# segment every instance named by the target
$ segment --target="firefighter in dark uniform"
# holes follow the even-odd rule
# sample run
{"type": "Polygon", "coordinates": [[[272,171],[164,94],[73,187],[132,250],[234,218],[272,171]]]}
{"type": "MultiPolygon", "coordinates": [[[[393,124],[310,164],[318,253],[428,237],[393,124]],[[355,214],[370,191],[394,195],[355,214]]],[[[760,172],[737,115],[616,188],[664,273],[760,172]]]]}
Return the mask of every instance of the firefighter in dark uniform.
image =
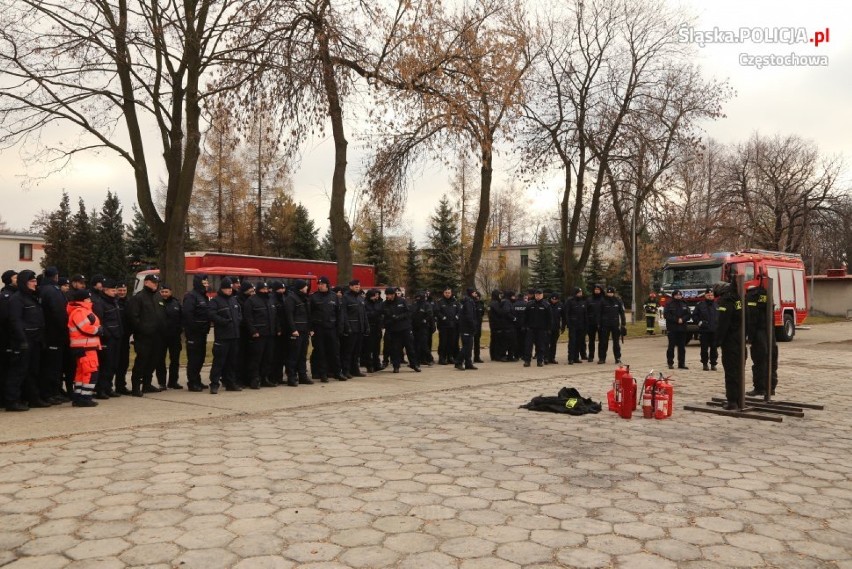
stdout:
{"type": "Polygon", "coordinates": [[[67,309],[67,299],[60,289],[58,283],[58,272],[55,267],[48,267],[44,272],[44,278],[38,290],[40,301],[45,317],[45,341],[40,373],[39,391],[42,398],[50,403],[63,403],[68,399],[60,395],[63,382],[63,367],[64,358],[68,356],[68,348],[69,336],[67,322],[68,318],[67,309]]]}
{"type": "Polygon", "coordinates": [[[284,302],[284,313],[285,321],[282,326],[282,331],[289,339],[290,344],[287,349],[287,360],[286,365],[287,385],[294,386],[301,384],[313,384],[307,373],[306,361],[308,348],[312,334],[310,323],[310,308],[307,293],[309,284],[303,280],[296,280],[288,289],[284,302]]]}
{"type": "Polygon", "coordinates": [[[528,295],[520,293],[512,299],[515,319],[514,323],[515,331],[515,355],[519,358],[525,357],[526,351],[526,331],[527,333],[525,313],[528,301],[532,299],[532,291],[528,291],[528,295]]]}
{"type": "Polygon", "coordinates": [[[491,361],[500,361],[504,362],[508,361],[506,354],[506,342],[507,338],[506,329],[512,325],[502,305],[503,293],[498,290],[491,291],[491,299],[488,310],[489,316],[489,323],[491,338],[489,349],[491,361]]]}
{"type": "Polygon", "coordinates": [[[504,345],[506,353],[506,357],[509,362],[518,362],[523,352],[517,352],[517,331],[516,322],[517,318],[514,308],[514,304],[516,297],[514,291],[504,290],[500,306],[502,312],[505,316],[506,326],[503,333],[504,337],[504,345]]]}
{"type": "Polygon", "coordinates": [[[201,370],[205,362],[207,347],[207,337],[210,331],[209,302],[207,294],[209,286],[208,276],[204,274],[195,274],[193,278],[193,288],[184,295],[182,309],[184,334],[186,339],[187,361],[186,369],[188,390],[194,392],[201,392],[205,387],[201,378],[201,370]]]}
{"type": "Polygon", "coordinates": [[[762,282],[756,287],[750,288],[745,295],[746,313],[746,337],[751,346],[751,350],[753,390],[746,393],[750,396],[764,396],[768,368],[771,358],[771,394],[774,395],[778,380],[778,351],[773,328],[767,329],[768,313],[771,309],[768,304],[768,296],[762,282]]]}
{"type": "Polygon", "coordinates": [[[8,304],[9,324],[11,332],[10,343],[11,350],[9,371],[6,380],[4,395],[6,411],[26,411],[32,408],[50,407],[49,403],[40,398],[37,387],[44,337],[45,318],[36,293],[37,281],[35,273],[30,270],[23,270],[18,275],[16,292],[9,297],[8,304]]]}
{"type": "Polygon", "coordinates": [[[461,342],[461,348],[456,357],[455,362],[455,368],[461,371],[468,370],[477,370],[472,361],[473,335],[475,334],[477,323],[477,302],[474,295],[475,289],[468,288],[459,305],[458,320],[458,329],[461,342]]]}
{"type": "Polygon", "coordinates": [[[136,355],[131,375],[132,396],[141,397],[145,393],[155,393],[161,390],[152,385],[153,375],[164,348],[164,339],[167,327],[167,320],[164,301],[158,291],[159,283],[159,277],[153,274],[145,275],[142,290],[134,295],[128,302],[127,307],[128,318],[133,332],[135,351],[136,355]]]}
{"type": "Polygon", "coordinates": [[[548,355],[546,363],[553,364],[558,364],[556,358],[557,346],[561,333],[565,330],[564,319],[564,307],[560,299],[559,294],[554,292],[549,295],[549,301],[552,314],[551,325],[548,346],[548,355]]]}
{"type": "Polygon", "coordinates": [[[114,380],[119,363],[121,344],[124,333],[122,323],[122,315],[116,295],[116,281],[111,278],[105,278],[100,294],[100,306],[103,314],[95,314],[99,317],[103,333],[101,337],[101,348],[98,354],[99,365],[94,397],[98,399],[107,399],[122,395],[113,389],[114,380]]]}
{"type": "Polygon", "coordinates": [[[705,292],[704,299],[697,304],[693,316],[693,321],[697,322],[699,327],[700,355],[703,368],[703,371],[716,370],[718,359],[718,349],[715,344],[715,339],[714,337],[718,322],[718,312],[714,294],[712,289],[708,288],[705,292]]]}
{"type": "Polygon", "coordinates": [[[237,350],[238,364],[237,362],[238,376],[238,380],[243,387],[247,387],[251,384],[250,369],[250,356],[249,351],[251,339],[246,318],[246,311],[248,310],[247,301],[257,293],[253,283],[247,280],[241,281],[236,277],[232,282],[233,295],[235,295],[240,306],[242,316],[239,342],[239,346],[237,350]]]}
{"type": "Polygon", "coordinates": [[[601,284],[594,284],[591,296],[586,300],[587,306],[587,326],[586,330],[588,338],[588,356],[587,361],[591,362],[595,360],[596,339],[598,336],[600,328],[601,306],[604,297],[603,293],[604,289],[601,284]]]}
{"type": "Polygon", "coordinates": [[[242,312],[240,304],[233,292],[232,281],[229,277],[225,277],[221,281],[217,294],[208,304],[209,319],[213,322],[214,338],[212,353],[213,358],[210,374],[210,394],[217,394],[221,383],[229,391],[241,391],[242,389],[237,383],[237,376],[238,352],[241,332],[242,312]]]}
{"type": "Polygon", "coordinates": [[[180,355],[182,349],[182,343],[181,339],[183,318],[181,302],[173,296],[171,287],[164,282],[159,290],[163,301],[167,319],[166,332],[164,338],[164,345],[156,369],[156,376],[161,390],[170,389],[184,389],[179,383],[180,355]],[[168,368],[166,364],[167,357],[169,361],[168,368]]]}
{"type": "Polygon", "coordinates": [[[585,345],[587,331],[588,315],[589,305],[584,297],[583,290],[579,287],[575,287],[571,298],[566,300],[564,308],[564,326],[567,326],[569,335],[568,342],[568,361],[569,365],[582,363],[582,351],[585,345]]]}
{"type": "Polygon", "coordinates": [[[729,283],[719,283],[713,287],[715,295],[719,298],[718,307],[718,321],[715,339],[715,345],[722,348],[722,363],[725,375],[726,410],[739,410],[740,393],[742,377],[741,361],[743,346],[741,340],[741,317],[742,303],[734,287],[729,283]]]}
{"type": "Polygon", "coordinates": [[[652,290],[649,294],[648,298],[644,304],[644,308],[646,325],[646,335],[655,335],[655,323],[658,304],[656,292],[655,294],[652,290]]]}
{"type": "Polygon", "coordinates": [[[666,323],[668,342],[666,354],[668,369],[674,368],[675,349],[677,352],[678,369],[688,369],[685,362],[686,352],[686,342],[689,334],[688,325],[691,319],[691,314],[688,306],[683,299],[682,291],[675,289],[670,300],[665,305],[663,313],[666,323]]]}
{"type": "Polygon", "coordinates": [[[132,335],[132,331],[127,312],[127,287],[125,282],[121,281],[117,281],[116,286],[116,297],[122,325],[122,335],[119,347],[119,352],[114,384],[115,384],[115,392],[120,395],[130,395],[131,391],[127,388],[126,377],[130,361],[130,339],[132,335]]]}
{"type": "MultiPolygon", "coordinates": [[[[277,332],[277,326],[275,310],[269,299],[269,288],[266,282],[260,281],[255,284],[256,293],[246,300],[243,309],[243,317],[249,337],[247,358],[249,386],[252,389],[259,389],[261,385],[265,387],[272,387],[277,384],[271,382],[273,340],[277,332]]],[[[304,325],[307,326],[307,319],[305,319],[304,325]]]]}
{"type": "MultiPolygon", "coordinates": [[[[269,377],[269,381],[276,385],[284,385],[286,381],[284,369],[286,364],[287,354],[289,339],[283,332],[283,322],[285,322],[284,305],[284,301],[286,297],[286,286],[280,281],[273,281],[270,285],[271,292],[269,299],[275,313],[275,318],[277,327],[274,335],[272,339],[272,348],[271,365],[269,377]]],[[[314,357],[312,354],[311,361],[313,367],[314,357]]]]}
{"type": "Polygon", "coordinates": [[[402,360],[403,347],[409,362],[408,366],[416,372],[420,372],[417,354],[414,350],[414,340],[411,320],[412,312],[405,300],[398,294],[396,289],[389,287],[385,291],[385,301],[381,303],[382,311],[381,321],[385,327],[385,344],[388,349],[391,364],[393,368],[393,373],[399,373],[402,360]]]}
{"type": "Polygon", "coordinates": [[[449,287],[445,287],[442,297],[436,303],[436,307],[435,312],[439,336],[439,345],[438,349],[439,355],[439,365],[453,365],[458,351],[458,321],[460,306],[457,300],[454,298],[452,289],[449,287]]]}
{"type": "Polygon", "coordinates": [[[482,328],[485,311],[485,305],[484,300],[482,300],[478,291],[474,291],[473,297],[476,310],[476,327],[473,338],[473,363],[484,363],[481,357],[481,344],[482,328]]]}
{"type": "Polygon", "coordinates": [[[370,289],[366,294],[364,307],[370,330],[370,335],[364,337],[360,359],[360,367],[366,367],[368,374],[385,368],[389,359],[389,352],[387,339],[384,346],[384,360],[380,361],[380,355],[382,355],[382,325],[383,305],[379,289],[370,289]]]}
{"type": "Polygon", "coordinates": [[[363,298],[360,293],[360,280],[354,279],[349,282],[349,289],[343,296],[343,309],[345,315],[344,328],[344,340],[342,348],[342,369],[343,377],[347,379],[354,377],[365,377],[359,366],[362,346],[365,336],[369,336],[370,328],[367,318],[363,298]]]}
{"type": "Polygon", "coordinates": [[[5,387],[9,369],[12,349],[11,340],[11,324],[9,320],[9,301],[11,297],[17,290],[17,272],[13,270],[6,270],[2,275],[2,279],[3,287],[0,291],[0,400],[5,406],[5,387]]]}
{"type": "Polygon", "coordinates": [[[418,291],[415,295],[415,301],[413,306],[412,325],[414,336],[414,345],[418,359],[418,363],[433,366],[433,361],[432,355],[429,349],[429,339],[434,323],[434,316],[431,303],[427,302],[425,291],[418,291]]]}
{"type": "Polygon", "coordinates": [[[341,302],[337,294],[329,289],[330,281],[328,277],[322,275],[317,282],[317,291],[309,296],[309,309],[313,344],[311,372],[313,376],[323,382],[328,382],[329,375],[339,380],[344,379],[340,372],[340,349],[339,338],[343,331],[343,315],[341,302]]]}
{"type": "Polygon", "coordinates": [[[535,346],[537,366],[543,367],[548,349],[547,344],[552,322],[552,312],[548,302],[544,300],[543,290],[536,288],[533,292],[533,299],[529,301],[523,314],[525,319],[524,327],[526,331],[524,358],[524,367],[529,367],[531,363],[533,346],[535,346]]]}
{"type": "Polygon", "coordinates": [[[626,333],[626,321],[624,305],[620,299],[616,297],[614,287],[608,286],[604,298],[600,301],[599,326],[598,364],[606,363],[609,337],[613,339],[613,353],[617,364],[621,363],[621,342],[626,333]]]}

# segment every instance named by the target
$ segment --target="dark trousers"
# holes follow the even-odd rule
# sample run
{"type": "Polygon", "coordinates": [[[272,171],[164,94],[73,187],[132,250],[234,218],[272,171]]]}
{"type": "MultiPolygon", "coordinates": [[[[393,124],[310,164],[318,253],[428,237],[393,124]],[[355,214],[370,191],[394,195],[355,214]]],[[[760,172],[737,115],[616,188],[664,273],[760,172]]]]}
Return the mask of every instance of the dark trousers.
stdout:
{"type": "Polygon", "coordinates": [[[250,338],[248,346],[248,356],[245,361],[248,368],[248,378],[251,385],[262,380],[268,380],[271,372],[273,336],[261,336],[250,338]]]}
{"type": "Polygon", "coordinates": [[[679,367],[685,366],[686,348],[686,342],[689,332],[669,329],[667,333],[668,343],[666,354],[668,364],[673,366],[675,354],[675,348],[677,351],[677,362],[679,367]]]}
{"type": "Polygon", "coordinates": [[[311,370],[314,377],[326,378],[330,375],[337,375],[341,367],[340,362],[340,348],[336,329],[326,328],[320,328],[314,332],[312,339],[313,349],[311,361],[312,361],[311,370]]]}
{"type": "Polygon", "coordinates": [[[585,348],[586,331],[583,329],[569,328],[568,333],[568,358],[569,362],[575,362],[579,361],[585,348]]]}
{"type": "Polygon", "coordinates": [[[42,351],[42,357],[40,367],[38,389],[41,399],[47,399],[53,397],[59,394],[63,380],[63,352],[62,345],[46,345],[42,351]]]}
{"type": "MultiPolygon", "coordinates": [[[[72,397],[75,388],[74,385],[75,381],[74,380],[76,374],[77,358],[73,355],[69,346],[63,346],[62,354],[63,380],[67,396],[72,397]]],[[[129,353],[129,337],[128,340],[127,338],[129,353]]]]}
{"type": "Polygon", "coordinates": [[[598,336],[598,331],[596,327],[591,329],[587,330],[588,342],[588,361],[592,361],[595,359],[596,339],[598,336]]]}
{"type": "Polygon", "coordinates": [[[123,336],[120,341],[118,353],[118,360],[115,378],[115,384],[116,388],[126,388],[126,376],[129,368],[130,356],[130,336],[123,336]]]}
{"type": "Polygon", "coordinates": [[[478,331],[473,334],[473,350],[474,360],[481,360],[481,330],[478,331]]]}
{"type": "Polygon", "coordinates": [[[5,405],[5,396],[6,382],[9,370],[11,354],[11,349],[5,344],[0,346],[0,404],[5,405]]]}
{"type": "Polygon", "coordinates": [[[457,353],[455,360],[455,365],[464,365],[465,368],[469,368],[473,366],[472,358],[473,346],[473,333],[465,332],[459,335],[461,343],[461,348],[457,353]]]}
{"type": "Polygon", "coordinates": [[[182,344],[180,335],[176,336],[168,337],[164,339],[163,347],[160,358],[157,363],[156,372],[157,381],[161,387],[167,385],[172,386],[177,384],[179,378],[180,356],[182,349],[182,344]],[[168,359],[168,367],[166,364],[166,359],[168,359]],[[168,376],[165,374],[168,368],[168,376]]]}
{"type": "Polygon", "coordinates": [[[306,360],[308,347],[310,340],[310,332],[306,330],[300,331],[298,336],[289,335],[288,342],[286,364],[285,368],[288,381],[292,381],[298,378],[303,379],[307,379],[307,365],[306,360]]]}
{"type": "MultiPolygon", "coordinates": [[[[769,351],[770,347],[770,339],[765,330],[758,330],[751,334],[751,351],[750,349],[752,364],[753,386],[756,391],[765,391],[767,372],[767,367],[770,363],[769,351]]],[[[771,344],[772,349],[771,360],[771,389],[773,390],[777,387],[778,379],[777,373],[778,365],[778,351],[776,342],[772,341],[771,344]]]]}
{"type": "Polygon", "coordinates": [[[740,397],[741,385],[741,354],[742,346],[740,346],[738,340],[732,340],[722,345],[722,364],[724,369],[726,398],[728,402],[738,402],[740,397]]]}
{"type": "Polygon", "coordinates": [[[381,365],[382,359],[381,355],[384,355],[384,362],[388,361],[387,337],[385,340],[384,352],[382,352],[382,330],[377,326],[371,328],[371,334],[363,338],[360,359],[360,366],[367,367],[377,370],[381,365]]]}
{"type": "Polygon", "coordinates": [[[515,333],[514,338],[514,354],[515,358],[522,358],[525,353],[526,338],[527,330],[526,328],[515,327],[514,330],[515,333]]]}
{"type": "Polygon", "coordinates": [[[343,373],[354,374],[360,373],[359,363],[361,350],[364,337],[361,331],[350,332],[348,336],[344,336],[344,341],[341,349],[342,355],[342,360],[341,365],[343,373]]]}
{"type": "MultiPolygon", "coordinates": [[[[289,345],[289,337],[284,334],[272,336],[272,346],[271,367],[269,377],[272,382],[278,384],[283,384],[285,377],[285,369],[289,345]]],[[[311,362],[315,361],[312,353],[311,362]]]]}
{"type": "Polygon", "coordinates": [[[154,372],[159,362],[163,358],[164,340],[159,336],[153,336],[136,336],[134,340],[134,347],[136,356],[131,374],[131,383],[134,388],[144,385],[151,386],[154,372]]]}
{"type": "Polygon", "coordinates": [[[699,336],[700,346],[700,356],[702,364],[707,365],[708,363],[713,366],[717,365],[718,359],[718,349],[715,345],[715,332],[700,332],[699,336]]]}
{"type": "Polygon", "coordinates": [[[528,328],[526,332],[524,354],[524,360],[527,362],[531,361],[533,345],[535,347],[537,361],[543,363],[547,352],[547,343],[549,335],[549,330],[545,329],[532,328],[528,328]]]}
{"type": "Polygon", "coordinates": [[[422,327],[414,330],[414,343],[417,355],[417,361],[420,363],[432,363],[433,359],[431,353],[429,345],[429,339],[431,336],[431,330],[427,327],[422,327]]]}
{"type": "Polygon", "coordinates": [[[613,341],[613,353],[616,359],[621,359],[620,332],[620,327],[604,327],[602,326],[599,331],[598,356],[599,361],[605,361],[607,356],[610,336],[613,341]]]}
{"type": "Polygon", "coordinates": [[[439,345],[438,349],[439,355],[439,361],[449,363],[454,362],[458,351],[458,333],[456,328],[439,328],[439,345]]]}
{"type": "Polygon", "coordinates": [[[11,353],[8,372],[5,385],[5,405],[10,405],[22,400],[22,396],[31,403],[40,399],[37,387],[42,354],[41,343],[30,341],[28,349],[11,353]]]}
{"type": "Polygon", "coordinates": [[[98,353],[98,380],[94,387],[98,391],[111,391],[113,388],[113,380],[115,376],[119,358],[119,348],[120,340],[110,340],[103,343],[101,349],[98,353]]]}
{"type": "Polygon", "coordinates": [[[186,338],[187,362],[186,371],[188,386],[201,386],[202,382],[201,375],[201,370],[206,358],[206,349],[207,333],[187,333],[186,338]]]}
{"type": "Polygon", "coordinates": [[[414,350],[414,338],[412,330],[404,330],[400,331],[386,331],[385,336],[385,345],[388,349],[388,354],[392,365],[394,369],[398,369],[402,363],[403,348],[404,348],[410,366],[414,367],[418,366],[418,360],[416,352],[414,350]]]}
{"type": "Polygon", "coordinates": [[[561,334],[560,329],[550,330],[548,341],[548,353],[547,361],[552,362],[556,361],[556,354],[558,341],[561,334]]]}
{"type": "Polygon", "coordinates": [[[236,386],[236,372],[238,359],[239,339],[228,339],[226,340],[215,340],[213,344],[212,354],[213,358],[210,376],[210,385],[218,387],[222,382],[227,388],[236,386]]]}
{"type": "Polygon", "coordinates": [[[655,315],[646,315],[645,320],[646,318],[646,333],[653,334],[655,330],[655,315]]]}
{"type": "Polygon", "coordinates": [[[498,328],[496,329],[492,328],[491,333],[491,338],[489,348],[489,356],[491,361],[497,361],[505,358],[505,335],[503,330],[498,328]]]}

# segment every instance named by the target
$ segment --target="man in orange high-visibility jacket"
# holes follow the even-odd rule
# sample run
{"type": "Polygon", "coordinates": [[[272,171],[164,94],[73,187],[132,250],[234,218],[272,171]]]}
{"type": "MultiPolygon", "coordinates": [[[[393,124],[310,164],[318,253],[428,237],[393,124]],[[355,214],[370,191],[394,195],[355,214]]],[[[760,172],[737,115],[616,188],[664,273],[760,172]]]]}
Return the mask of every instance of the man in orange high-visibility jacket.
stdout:
{"type": "Polygon", "coordinates": [[[102,333],[100,322],[97,316],[93,313],[91,295],[87,289],[72,291],[71,301],[67,304],[69,339],[70,351],[77,359],[76,371],[74,379],[74,387],[73,406],[82,407],[93,407],[99,404],[92,399],[98,376],[98,351],[101,347],[100,337],[102,333]]]}

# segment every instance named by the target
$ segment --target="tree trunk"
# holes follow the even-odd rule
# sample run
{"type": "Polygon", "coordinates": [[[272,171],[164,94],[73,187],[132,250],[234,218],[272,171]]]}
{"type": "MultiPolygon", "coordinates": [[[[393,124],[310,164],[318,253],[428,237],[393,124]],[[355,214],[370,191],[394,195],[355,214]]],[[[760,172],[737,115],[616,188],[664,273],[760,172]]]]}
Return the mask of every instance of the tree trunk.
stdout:
{"type": "Polygon", "coordinates": [[[492,162],[492,141],[489,136],[481,145],[482,156],[480,202],[478,214],[474,232],[473,240],[463,276],[463,285],[468,288],[476,288],[475,280],[482,253],[487,225],[490,214],[490,195],[493,171],[492,162]]]}
{"type": "Polygon", "coordinates": [[[337,285],[345,285],[352,277],[353,254],[351,246],[352,230],[346,218],[345,211],[347,151],[348,143],[345,137],[341,104],[339,91],[330,54],[329,42],[325,30],[319,28],[317,32],[321,62],[323,70],[323,80],[329,107],[335,151],[335,160],[332,183],[332,192],[329,216],[332,238],[337,258],[337,285]]]}
{"type": "Polygon", "coordinates": [[[570,198],[570,194],[572,174],[570,164],[566,164],[565,187],[564,186],[563,198],[560,204],[560,243],[562,251],[562,259],[560,260],[563,271],[564,279],[562,285],[562,290],[563,298],[566,298],[576,281],[573,271],[573,250],[569,250],[568,205],[570,198]]]}

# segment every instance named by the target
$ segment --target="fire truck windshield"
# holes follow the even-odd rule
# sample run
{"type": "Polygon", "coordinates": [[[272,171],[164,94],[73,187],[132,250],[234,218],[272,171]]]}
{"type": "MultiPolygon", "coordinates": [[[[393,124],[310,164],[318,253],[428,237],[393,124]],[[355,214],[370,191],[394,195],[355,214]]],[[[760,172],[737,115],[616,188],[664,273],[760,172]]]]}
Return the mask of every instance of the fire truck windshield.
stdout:
{"type": "Polygon", "coordinates": [[[663,272],[662,287],[667,290],[676,289],[692,289],[709,287],[721,280],[722,269],[721,265],[709,266],[678,266],[665,268],[663,272]]]}

